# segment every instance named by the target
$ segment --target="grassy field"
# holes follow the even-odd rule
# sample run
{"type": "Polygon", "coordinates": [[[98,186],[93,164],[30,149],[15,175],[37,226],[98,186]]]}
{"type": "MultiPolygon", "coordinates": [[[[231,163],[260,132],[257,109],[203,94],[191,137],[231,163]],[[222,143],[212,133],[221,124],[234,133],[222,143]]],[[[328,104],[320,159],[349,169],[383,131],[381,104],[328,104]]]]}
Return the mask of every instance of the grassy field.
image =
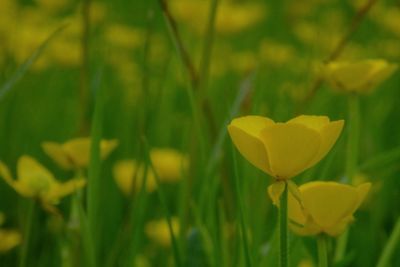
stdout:
{"type": "MultiPolygon", "coordinates": [[[[384,267],[400,267],[400,76],[397,68],[400,58],[400,4],[395,0],[320,1],[204,0],[81,0],[0,0],[0,177],[0,267],[85,266],[91,267],[138,266],[238,267],[285,266],[282,259],[287,251],[289,266],[384,267]],[[278,146],[283,173],[309,154],[317,136],[306,142],[295,130],[277,132],[272,139],[251,142],[247,134],[241,146],[228,125],[234,125],[233,119],[251,115],[267,117],[277,122],[286,122],[302,114],[329,117],[330,121],[344,120],[344,126],[317,162],[301,167],[298,172],[282,177],[274,169],[272,146],[278,146]],[[307,199],[304,185],[313,181],[329,181],[356,186],[371,183],[368,193],[347,211],[345,227],[338,234],[320,233],[299,235],[292,216],[294,196],[307,211],[307,199]],[[270,162],[257,167],[261,144],[267,152],[270,162]],[[271,184],[279,193],[274,205],[266,190],[271,184]],[[284,224],[289,224],[288,239],[284,238],[284,224]],[[284,203],[289,193],[288,214],[284,203]]],[[[352,196],[338,193],[318,210],[327,216],[352,196]]],[[[316,219],[309,208],[308,219],[316,219]]],[[[289,123],[275,125],[286,129],[289,123]]],[[[315,198],[310,205],[320,204],[315,198]]]]}

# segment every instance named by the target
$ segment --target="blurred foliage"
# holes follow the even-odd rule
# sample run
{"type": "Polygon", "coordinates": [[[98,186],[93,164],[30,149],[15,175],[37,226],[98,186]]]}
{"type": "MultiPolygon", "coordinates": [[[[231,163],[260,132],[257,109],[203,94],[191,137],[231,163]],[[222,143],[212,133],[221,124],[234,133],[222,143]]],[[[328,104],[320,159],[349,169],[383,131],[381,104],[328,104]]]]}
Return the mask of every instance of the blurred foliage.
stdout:
{"type": "MultiPolygon", "coordinates": [[[[77,174],[59,168],[40,147],[44,141],[62,143],[75,137],[87,137],[90,132],[81,130],[82,104],[90,111],[84,116],[85,130],[90,128],[96,92],[101,88],[104,92],[103,139],[118,139],[119,145],[101,165],[100,197],[97,201],[100,208],[97,241],[99,262],[107,266],[176,266],[164,223],[165,216],[157,191],[163,189],[169,211],[178,225],[177,239],[182,261],[192,266],[245,266],[235,194],[231,142],[226,137],[226,126],[233,115],[259,114],[283,122],[297,114],[327,115],[334,120],[347,118],[347,95],[336,92],[324,84],[306,101],[317,75],[318,69],[350,27],[353,18],[366,1],[311,0],[299,1],[220,0],[216,8],[215,34],[211,44],[209,74],[202,77],[202,85],[192,89],[187,71],[176,48],[176,36],[172,36],[158,1],[92,0],[90,6],[89,75],[88,101],[81,103],[83,62],[82,37],[83,32],[82,0],[0,0],[0,85],[5,84],[18,69],[52,33],[62,25],[67,25],[48,45],[23,77],[0,101],[0,158],[14,173],[18,157],[29,154],[50,170],[61,183],[77,174]],[[113,165],[121,160],[145,161],[144,136],[152,147],[174,149],[188,156],[189,169],[181,172],[181,178],[161,185],[155,191],[136,190],[127,197],[120,190],[113,176],[113,165]],[[232,114],[234,103],[240,99],[240,112],[232,114]],[[209,107],[209,114],[202,107],[205,102],[209,107]],[[158,232],[162,241],[153,236],[158,232]]],[[[361,97],[360,165],[379,162],[360,172],[360,180],[373,182],[373,186],[366,202],[355,215],[355,221],[351,227],[345,261],[346,266],[375,266],[381,252],[400,213],[396,203],[400,202],[400,156],[392,151],[400,147],[400,75],[397,71],[375,91],[361,97]]],[[[253,266],[275,266],[277,259],[276,209],[267,197],[266,189],[271,179],[238,156],[241,194],[253,266]]],[[[84,266],[78,230],[71,226],[72,197],[65,197],[58,206],[61,218],[37,208],[34,218],[28,252],[29,266],[84,266]],[[77,262],[68,262],[68,255],[75,255],[77,262]]],[[[377,1],[366,15],[338,58],[345,60],[380,58],[396,64],[400,59],[400,7],[397,0],[377,1]]],[[[167,0],[167,4],[177,26],[182,42],[197,73],[201,68],[204,46],[208,39],[207,25],[212,1],[200,0],[167,0]]],[[[344,173],[345,141],[348,134],[344,133],[329,155],[317,165],[295,179],[297,184],[312,180],[342,180],[344,173]]],[[[23,233],[29,203],[0,179],[0,210],[7,218],[2,228],[23,233]]],[[[314,240],[290,235],[292,266],[311,266],[316,263],[316,246],[314,240]]],[[[0,266],[16,266],[20,255],[18,247],[0,254],[0,266]]],[[[395,253],[390,266],[400,266],[400,254],[395,253]]],[[[140,172],[145,178],[149,165],[140,172]]],[[[330,246],[333,250],[336,241],[332,239],[330,246]]]]}

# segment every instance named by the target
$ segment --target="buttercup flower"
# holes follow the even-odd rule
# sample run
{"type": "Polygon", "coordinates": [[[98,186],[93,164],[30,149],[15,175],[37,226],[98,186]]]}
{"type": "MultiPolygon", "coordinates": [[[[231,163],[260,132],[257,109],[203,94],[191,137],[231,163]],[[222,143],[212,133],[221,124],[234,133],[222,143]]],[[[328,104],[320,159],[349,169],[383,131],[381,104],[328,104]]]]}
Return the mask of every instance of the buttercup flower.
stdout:
{"type": "Polygon", "coordinates": [[[392,64],[380,59],[376,59],[374,60],[366,60],[354,62],[332,62],[327,64],[322,67],[322,74],[325,80],[330,84],[332,88],[340,91],[362,93],[366,93],[371,91],[393,74],[397,68],[397,64],[392,64]]]}
{"type": "MultiPolygon", "coordinates": [[[[150,156],[154,167],[162,183],[163,182],[172,183],[178,181],[181,177],[182,171],[187,168],[188,162],[186,156],[173,149],[154,149],[150,151],[150,156]]],[[[113,171],[114,177],[118,186],[124,194],[129,195],[132,189],[132,184],[136,176],[135,190],[140,190],[143,182],[144,172],[145,170],[144,165],[134,160],[125,160],[117,163],[114,167],[113,171]]],[[[150,168],[147,168],[146,186],[146,190],[150,192],[154,191],[157,186],[154,173],[150,168]]]]}
{"type": "MultiPolygon", "coordinates": [[[[76,138],[62,144],[51,142],[46,142],[42,143],[42,147],[46,154],[52,158],[60,167],[66,170],[77,169],[83,168],[88,166],[90,158],[90,154],[91,138],[76,138]]],[[[102,140],[100,143],[100,153],[101,159],[105,159],[116,147],[118,145],[118,141],[114,139],[115,140],[102,140]]]]}
{"type": "Polygon", "coordinates": [[[19,194],[24,197],[33,198],[38,198],[42,203],[45,208],[50,208],[51,210],[52,205],[57,204],[61,198],[72,193],[85,185],[85,179],[73,179],[63,183],[56,180],[50,172],[32,157],[25,155],[19,158],[17,166],[17,171],[18,179],[13,179],[10,171],[4,163],[0,161],[0,176],[19,194]]]}
{"type": "Polygon", "coordinates": [[[288,203],[288,215],[290,222],[289,227],[296,233],[300,235],[315,235],[321,233],[325,233],[331,236],[336,236],[344,232],[348,224],[354,220],[353,214],[360,206],[370,189],[371,183],[365,183],[356,187],[351,186],[334,182],[327,182],[315,181],[303,185],[299,187],[302,199],[302,206],[292,194],[289,194],[288,203]]]}
{"type": "MultiPolygon", "coordinates": [[[[148,238],[162,246],[166,247],[170,246],[171,242],[171,237],[169,229],[168,224],[165,218],[163,218],[163,219],[155,221],[151,221],[146,224],[145,229],[146,234],[148,238]]],[[[175,217],[172,217],[171,220],[172,230],[175,236],[179,233],[180,224],[179,226],[179,219],[175,217]]]]}
{"type": "MultiPolygon", "coordinates": [[[[20,233],[14,230],[10,230],[2,229],[0,227],[0,253],[4,253],[10,250],[21,243],[21,237],[20,233]]],[[[0,211],[0,226],[2,225],[5,219],[4,215],[0,211]]]]}
{"type": "Polygon", "coordinates": [[[241,154],[252,164],[266,173],[278,180],[286,180],[291,178],[314,165],[322,159],[333,146],[340,134],[343,127],[344,121],[342,120],[331,122],[327,116],[313,116],[301,115],[284,123],[276,122],[266,117],[256,116],[246,116],[232,120],[228,128],[229,133],[233,142],[241,154]]]}

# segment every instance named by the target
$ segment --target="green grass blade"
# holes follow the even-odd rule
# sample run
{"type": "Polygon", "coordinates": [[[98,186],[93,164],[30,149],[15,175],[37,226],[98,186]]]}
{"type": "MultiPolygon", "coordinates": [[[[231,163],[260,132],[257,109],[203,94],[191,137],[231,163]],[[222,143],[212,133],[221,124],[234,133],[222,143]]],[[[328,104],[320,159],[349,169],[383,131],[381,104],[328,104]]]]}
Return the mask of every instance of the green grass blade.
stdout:
{"type": "Polygon", "coordinates": [[[177,241],[173,231],[171,219],[171,214],[168,208],[167,201],[165,194],[162,188],[159,176],[156,170],[153,165],[150,155],[149,147],[147,141],[145,137],[143,137],[143,143],[146,163],[150,168],[153,171],[155,180],[157,185],[157,190],[158,196],[162,206],[167,222],[170,236],[171,236],[171,240],[174,258],[176,267],[180,267],[182,266],[182,262],[177,241]]]}
{"type": "Polygon", "coordinates": [[[242,196],[240,191],[239,180],[239,174],[237,161],[235,149],[232,144],[231,152],[232,150],[233,163],[234,167],[235,189],[236,197],[238,205],[239,220],[240,222],[241,234],[246,265],[248,267],[252,267],[252,261],[250,252],[249,247],[247,235],[247,229],[245,220],[244,215],[244,209],[242,196]]]}
{"type": "MultiPolygon", "coordinates": [[[[101,163],[100,158],[100,144],[102,133],[102,124],[104,104],[104,93],[100,85],[97,85],[95,101],[95,107],[92,120],[91,133],[91,137],[90,160],[88,172],[87,197],[87,212],[88,226],[93,243],[92,242],[95,260],[94,258],[94,263],[96,263],[97,253],[96,245],[98,240],[99,226],[99,210],[101,182],[100,175],[100,167],[101,163]]],[[[101,73],[99,75],[100,78],[101,73]]]]}

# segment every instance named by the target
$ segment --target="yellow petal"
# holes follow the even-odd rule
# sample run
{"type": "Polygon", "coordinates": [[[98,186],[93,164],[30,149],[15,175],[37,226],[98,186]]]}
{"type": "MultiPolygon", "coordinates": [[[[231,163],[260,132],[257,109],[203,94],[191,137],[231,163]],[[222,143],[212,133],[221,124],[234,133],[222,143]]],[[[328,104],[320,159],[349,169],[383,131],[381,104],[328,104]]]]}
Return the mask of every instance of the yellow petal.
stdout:
{"type": "Polygon", "coordinates": [[[86,180],[82,179],[72,179],[68,181],[63,183],[57,183],[53,185],[43,198],[44,202],[48,202],[51,204],[58,204],[58,201],[62,198],[66,196],[75,192],[86,185],[86,180]]]}
{"type": "Polygon", "coordinates": [[[73,164],[63,148],[63,146],[57,143],[53,142],[43,142],[42,144],[42,148],[46,154],[50,157],[62,168],[66,170],[69,170],[73,168],[73,164]]]}
{"type": "Polygon", "coordinates": [[[358,186],[356,188],[358,195],[358,201],[355,206],[353,212],[358,209],[361,204],[364,200],[368,193],[371,187],[371,183],[367,182],[369,183],[365,183],[358,186]]]}
{"type": "Polygon", "coordinates": [[[315,130],[319,132],[322,128],[330,122],[329,118],[326,116],[303,115],[302,115],[300,115],[288,121],[287,123],[294,123],[301,124],[305,126],[315,130]]]}
{"type": "Polygon", "coordinates": [[[339,221],[339,222],[332,226],[325,229],[324,228],[324,232],[331,236],[335,237],[341,234],[345,231],[349,224],[350,223],[354,220],[353,216],[349,216],[339,221]]]}
{"type": "Polygon", "coordinates": [[[271,199],[272,200],[274,205],[279,206],[280,198],[285,189],[286,184],[285,183],[284,181],[279,181],[275,182],[269,186],[268,187],[268,194],[271,199]]]}
{"type": "Polygon", "coordinates": [[[174,182],[178,181],[181,177],[183,172],[188,166],[188,162],[187,157],[183,155],[174,149],[169,149],[165,148],[163,149],[155,149],[151,150],[150,154],[153,165],[156,171],[159,176],[161,181],[168,182],[174,182]]]}
{"type": "Polygon", "coordinates": [[[260,136],[261,131],[266,127],[274,124],[274,122],[267,118],[259,116],[248,116],[234,119],[228,127],[228,131],[234,144],[241,154],[251,163],[258,168],[271,175],[272,175],[270,167],[269,158],[266,150],[260,136]]]}
{"type": "Polygon", "coordinates": [[[0,253],[3,253],[8,251],[21,243],[21,236],[19,232],[12,230],[4,230],[0,229],[0,253]]]}
{"type": "Polygon", "coordinates": [[[101,159],[103,160],[108,157],[111,152],[117,147],[119,143],[118,140],[114,139],[110,140],[101,140],[100,145],[100,151],[101,159]]]}
{"type": "Polygon", "coordinates": [[[358,201],[358,194],[356,189],[350,186],[332,182],[311,182],[299,187],[302,194],[304,206],[307,211],[316,223],[323,229],[328,229],[335,225],[345,218],[352,215],[354,211],[354,207],[358,201]]]}
{"type": "Polygon", "coordinates": [[[11,186],[13,186],[14,182],[15,182],[13,178],[12,177],[11,173],[7,166],[1,161],[0,162],[0,175],[5,181],[5,182],[11,186]]]}
{"type": "MultiPolygon", "coordinates": [[[[139,165],[135,160],[126,160],[118,162],[114,166],[113,171],[113,175],[119,189],[126,195],[130,195],[133,189],[136,191],[140,191],[142,187],[144,176],[144,170],[143,166],[139,165]],[[136,181],[134,189],[133,187],[133,183],[134,179],[136,181]]],[[[146,191],[151,192],[155,190],[157,186],[154,175],[148,168],[147,172],[146,185],[146,191]]]]}
{"type": "Polygon", "coordinates": [[[388,63],[384,60],[381,60],[366,60],[354,62],[331,62],[324,67],[324,73],[325,77],[332,86],[333,88],[356,92],[365,92],[369,91],[386,79],[397,69],[397,65],[388,63]]]}
{"type": "Polygon", "coordinates": [[[327,124],[320,129],[321,140],[321,144],[319,148],[318,152],[313,159],[309,164],[308,167],[311,167],[317,163],[326,156],[326,155],[331,149],[336,142],[340,135],[342,131],[344,123],[344,120],[337,120],[339,121],[334,121],[327,124]]]}
{"type": "Polygon", "coordinates": [[[281,179],[288,179],[295,176],[306,169],[311,161],[317,153],[321,142],[321,138],[317,131],[310,129],[303,125],[295,123],[276,123],[265,128],[261,133],[262,139],[266,147],[269,158],[271,171],[274,177],[281,179]]]}
{"type": "MultiPolygon", "coordinates": [[[[89,163],[90,158],[91,142],[91,138],[77,138],[67,142],[63,145],[63,149],[75,166],[76,167],[87,167],[89,163]]],[[[101,140],[100,145],[100,155],[101,159],[105,159],[118,145],[118,140],[101,140]]]]}
{"type": "Polygon", "coordinates": [[[305,225],[305,224],[307,220],[307,214],[303,208],[298,200],[290,193],[288,195],[288,218],[297,224],[301,225],[305,225]]]}
{"type": "Polygon", "coordinates": [[[69,141],[63,144],[63,148],[65,152],[73,163],[74,166],[80,167],[84,167],[88,166],[88,164],[90,156],[90,150],[91,140],[88,138],[78,138],[69,141]]]}
{"type": "Polygon", "coordinates": [[[138,166],[137,165],[136,161],[132,160],[125,160],[119,162],[114,165],[113,171],[113,175],[117,185],[122,192],[127,195],[129,195],[132,189],[132,183],[136,174],[138,166]]]}
{"type": "MultiPolygon", "coordinates": [[[[153,241],[165,247],[170,246],[171,242],[171,235],[167,221],[164,219],[157,221],[151,221],[146,224],[145,229],[146,235],[153,241]]],[[[179,223],[179,219],[175,217],[172,217],[171,220],[172,232],[175,236],[180,233],[179,232],[180,225],[179,223]]]]}
{"type": "Polygon", "coordinates": [[[296,223],[293,221],[289,221],[289,226],[292,231],[298,235],[305,236],[317,235],[318,234],[322,232],[322,231],[321,227],[316,224],[312,219],[311,217],[308,217],[304,225],[300,225],[296,223]]]}
{"type": "Polygon", "coordinates": [[[56,182],[52,174],[45,168],[33,158],[25,155],[26,156],[21,156],[18,162],[17,168],[18,178],[18,183],[34,191],[38,195],[49,190],[50,187],[56,182]]]}

